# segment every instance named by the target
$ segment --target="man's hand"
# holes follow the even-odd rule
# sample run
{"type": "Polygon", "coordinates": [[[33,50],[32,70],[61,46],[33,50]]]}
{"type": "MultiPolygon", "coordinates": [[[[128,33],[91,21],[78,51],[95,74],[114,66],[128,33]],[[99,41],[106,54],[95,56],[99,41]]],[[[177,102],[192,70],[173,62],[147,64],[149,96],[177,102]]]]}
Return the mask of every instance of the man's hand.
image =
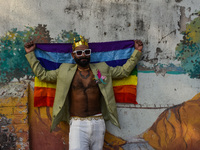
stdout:
{"type": "Polygon", "coordinates": [[[24,46],[26,53],[28,53],[35,50],[36,46],[34,42],[32,41],[30,42],[28,42],[24,44],[24,46]]]}
{"type": "Polygon", "coordinates": [[[143,45],[142,41],[138,40],[135,40],[135,49],[140,50],[138,51],[142,51],[143,47],[143,45]]]}

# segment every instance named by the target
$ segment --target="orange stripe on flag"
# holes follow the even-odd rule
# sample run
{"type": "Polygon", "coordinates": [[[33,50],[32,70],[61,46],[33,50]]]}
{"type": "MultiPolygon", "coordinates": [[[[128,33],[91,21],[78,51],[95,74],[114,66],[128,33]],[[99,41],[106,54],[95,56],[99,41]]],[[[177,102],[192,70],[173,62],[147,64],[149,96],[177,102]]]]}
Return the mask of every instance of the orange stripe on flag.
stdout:
{"type": "MultiPolygon", "coordinates": [[[[55,94],[56,89],[55,88],[39,87],[34,87],[34,106],[37,107],[47,106],[52,107],[53,105],[55,94]]],[[[113,87],[116,101],[118,103],[129,103],[138,104],[136,100],[136,93],[137,95],[136,85],[122,85],[120,86],[115,86],[113,87]]]]}
{"type": "Polygon", "coordinates": [[[55,93],[56,89],[54,88],[40,87],[34,87],[34,97],[46,96],[47,97],[55,97],[55,93]]]}
{"type": "Polygon", "coordinates": [[[113,87],[116,101],[118,103],[129,103],[138,104],[136,100],[136,98],[137,90],[135,85],[124,85],[122,86],[115,86],[113,87]]]}
{"type": "Polygon", "coordinates": [[[38,87],[34,87],[34,106],[37,107],[47,106],[52,107],[54,102],[55,93],[56,89],[54,88],[38,87]]]}
{"type": "Polygon", "coordinates": [[[115,93],[128,93],[135,94],[135,96],[137,91],[136,90],[136,86],[134,85],[124,85],[122,86],[114,86],[113,88],[115,93]]]}

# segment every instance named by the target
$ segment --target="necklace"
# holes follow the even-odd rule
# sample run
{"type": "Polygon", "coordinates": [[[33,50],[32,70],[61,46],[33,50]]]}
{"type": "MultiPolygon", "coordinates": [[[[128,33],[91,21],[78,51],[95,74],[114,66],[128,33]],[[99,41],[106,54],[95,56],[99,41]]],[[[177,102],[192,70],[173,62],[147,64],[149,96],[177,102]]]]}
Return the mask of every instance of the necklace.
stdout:
{"type": "Polygon", "coordinates": [[[88,70],[87,72],[89,73],[85,76],[83,75],[79,69],[79,73],[80,75],[83,79],[87,79],[90,75],[90,71],[88,70]]]}
{"type": "Polygon", "coordinates": [[[91,68],[82,69],[78,68],[79,71],[86,71],[90,69],[91,68]]]}

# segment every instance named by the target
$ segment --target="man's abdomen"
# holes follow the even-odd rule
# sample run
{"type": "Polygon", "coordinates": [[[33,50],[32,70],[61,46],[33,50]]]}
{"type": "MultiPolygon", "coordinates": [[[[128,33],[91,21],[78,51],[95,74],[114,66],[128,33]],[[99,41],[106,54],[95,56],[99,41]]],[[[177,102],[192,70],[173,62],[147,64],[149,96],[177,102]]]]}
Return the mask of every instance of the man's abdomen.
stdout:
{"type": "Polygon", "coordinates": [[[89,88],[85,90],[78,89],[80,90],[75,90],[71,91],[71,96],[70,111],[70,115],[73,116],[85,117],[94,115],[102,112],[101,111],[100,96],[101,96],[100,91],[98,87],[91,87],[93,88],[89,88]]]}

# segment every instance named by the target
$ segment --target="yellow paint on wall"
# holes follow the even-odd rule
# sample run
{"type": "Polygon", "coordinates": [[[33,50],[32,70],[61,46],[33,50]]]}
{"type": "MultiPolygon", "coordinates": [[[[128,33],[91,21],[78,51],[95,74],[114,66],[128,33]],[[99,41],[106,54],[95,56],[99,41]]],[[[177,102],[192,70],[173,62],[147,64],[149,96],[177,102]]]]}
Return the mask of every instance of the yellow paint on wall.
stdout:
{"type": "Polygon", "coordinates": [[[126,141],[113,135],[106,131],[104,139],[105,141],[104,146],[106,147],[110,147],[111,150],[113,149],[114,150],[114,148],[119,147],[117,148],[122,149],[121,146],[127,143],[126,142],[126,141]]]}
{"type": "Polygon", "coordinates": [[[28,98],[27,93],[27,91],[25,91],[23,97],[7,97],[3,98],[3,99],[0,104],[0,107],[3,107],[1,106],[6,107],[12,107],[10,106],[14,107],[21,106],[26,106],[28,101],[27,96],[28,98]]]}
{"type": "Polygon", "coordinates": [[[13,114],[14,110],[13,112],[13,107],[0,107],[0,114],[5,115],[9,115],[13,114]]]}

